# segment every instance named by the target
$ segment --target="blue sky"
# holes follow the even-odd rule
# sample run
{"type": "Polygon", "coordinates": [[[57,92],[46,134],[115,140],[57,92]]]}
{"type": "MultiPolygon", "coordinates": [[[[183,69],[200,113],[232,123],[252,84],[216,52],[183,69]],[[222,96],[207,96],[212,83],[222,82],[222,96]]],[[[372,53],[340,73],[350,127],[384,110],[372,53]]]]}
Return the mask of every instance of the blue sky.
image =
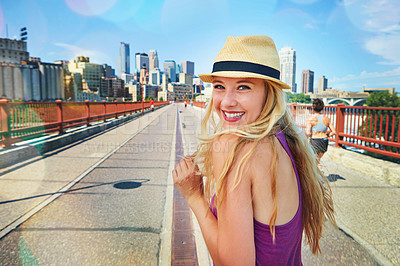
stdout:
{"type": "Polygon", "coordinates": [[[241,35],[264,34],[272,37],[278,50],[285,46],[290,46],[296,50],[297,58],[296,80],[299,92],[301,84],[301,70],[311,69],[315,74],[315,82],[323,74],[328,80],[328,87],[349,91],[361,91],[362,87],[393,87],[400,92],[400,5],[398,0],[213,0],[0,0],[0,37],[6,37],[6,24],[8,24],[8,38],[18,38],[20,28],[26,26],[28,30],[28,50],[33,57],[39,57],[45,62],[74,59],[79,55],[89,56],[91,62],[102,64],[106,63],[117,69],[120,41],[130,43],[131,55],[131,68],[134,67],[134,53],[156,49],[159,55],[161,68],[164,60],[172,59],[178,63],[187,60],[195,62],[195,73],[210,73],[213,61],[229,35],[237,36],[241,35]]]}

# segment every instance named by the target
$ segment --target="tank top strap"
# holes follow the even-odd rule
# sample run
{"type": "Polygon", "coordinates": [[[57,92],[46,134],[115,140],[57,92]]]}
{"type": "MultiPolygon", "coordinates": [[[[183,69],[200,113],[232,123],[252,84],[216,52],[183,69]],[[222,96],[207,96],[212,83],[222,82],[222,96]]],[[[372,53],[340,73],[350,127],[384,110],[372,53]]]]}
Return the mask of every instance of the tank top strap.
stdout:
{"type": "Polygon", "coordinates": [[[301,197],[302,199],[301,192],[301,185],[298,172],[294,158],[286,140],[285,135],[281,130],[277,130],[275,134],[275,135],[286,152],[290,158],[297,179],[300,203],[301,205],[301,197]]]}

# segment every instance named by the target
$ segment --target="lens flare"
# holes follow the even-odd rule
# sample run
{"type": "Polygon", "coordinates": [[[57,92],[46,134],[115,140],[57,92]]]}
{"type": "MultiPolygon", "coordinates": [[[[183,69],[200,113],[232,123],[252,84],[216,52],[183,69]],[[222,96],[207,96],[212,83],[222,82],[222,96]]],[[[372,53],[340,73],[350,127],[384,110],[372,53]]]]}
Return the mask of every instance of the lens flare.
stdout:
{"type": "Polygon", "coordinates": [[[94,16],[99,15],[104,13],[113,7],[117,0],[65,0],[66,3],[70,9],[79,14],[86,16],[94,16]]]}

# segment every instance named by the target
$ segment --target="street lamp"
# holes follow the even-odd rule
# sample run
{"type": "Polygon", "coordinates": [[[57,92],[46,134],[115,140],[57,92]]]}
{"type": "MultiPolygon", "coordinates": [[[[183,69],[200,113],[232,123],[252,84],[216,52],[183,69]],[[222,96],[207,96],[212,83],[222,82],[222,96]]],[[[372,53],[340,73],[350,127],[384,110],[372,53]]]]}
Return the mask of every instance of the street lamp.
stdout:
{"type": "Polygon", "coordinates": [[[143,89],[143,84],[139,83],[140,84],[141,92],[142,107],[142,117],[144,114],[144,104],[143,89]]]}

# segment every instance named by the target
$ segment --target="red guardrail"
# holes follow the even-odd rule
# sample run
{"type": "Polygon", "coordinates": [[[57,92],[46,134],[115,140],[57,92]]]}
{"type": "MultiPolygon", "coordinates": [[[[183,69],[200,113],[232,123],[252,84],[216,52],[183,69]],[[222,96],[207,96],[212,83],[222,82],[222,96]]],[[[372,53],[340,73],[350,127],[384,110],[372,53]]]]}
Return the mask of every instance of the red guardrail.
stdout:
{"type": "MultiPolygon", "coordinates": [[[[118,118],[118,116],[141,111],[150,108],[150,102],[91,102],[87,101],[83,102],[62,102],[60,99],[55,102],[41,103],[33,102],[15,103],[11,103],[4,99],[0,99],[0,144],[4,146],[8,147],[13,143],[29,138],[35,137],[44,133],[56,132],[63,133],[66,128],[75,127],[85,125],[89,126],[91,122],[100,121],[105,121],[110,118],[118,118]]],[[[154,107],[166,105],[170,102],[154,102],[154,107]]]]}
{"type": "MultiPolygon", "coordinates": [[[[325,106],[324,110],[324,114],[330,118],[338,134],[333,138],[329,138],[329,141],[334,142],[336,147],[348,146],[396,158],[400,158],[400,132],[399,128],[400,120],[400,108],[370,107],[347,106],[343,104],[339,104],[336,106],[325,106]]],[[[287,105],[291,108],[292,113],[297,125],[305,132],[307,118],[313,115],[313,110],[311,105],[299,105],[294,103],[287,105]]],[[[205,103],[199,102],[194,102],[194,105],[203,108],[205,107],[205,103]]]]}
{"type": "MultiPolygon", "coordinates": [[[[335,146],[339,147],[343,145],[365,150],[371,152],[393,157],[400,158],[400,133],[399,129],[400,119],[400,108],[370,107],[345,106],[343,103],[336,106],[326,106],[323,113],[330,118],[335,127],[338,135],[329,140],[335,142],[335,146]]],[[[290,104],[295,121],[301,128],[305,129],[306,121],[309,116],[313,115],[312,105],[304,105],[290,104]]]]}

